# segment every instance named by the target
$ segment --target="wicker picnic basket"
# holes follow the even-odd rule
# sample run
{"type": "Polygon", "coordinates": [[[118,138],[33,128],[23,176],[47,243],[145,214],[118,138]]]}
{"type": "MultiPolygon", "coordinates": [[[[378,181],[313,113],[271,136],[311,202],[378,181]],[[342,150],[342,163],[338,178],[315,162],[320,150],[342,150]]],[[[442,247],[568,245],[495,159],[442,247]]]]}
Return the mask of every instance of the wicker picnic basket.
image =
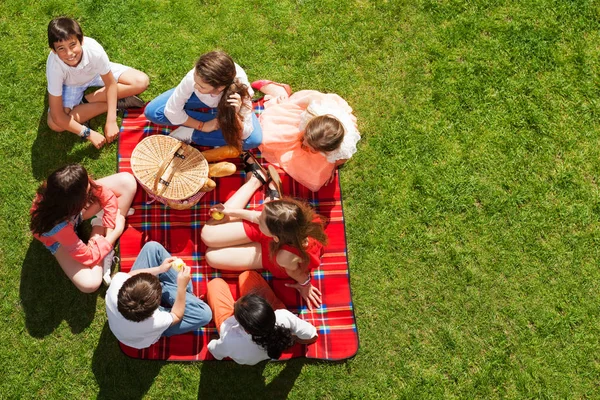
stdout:
{"type": "Polygon", "coordinates": [[[200,151],[191,146],[165,135],[152,135],[144,139],[137,144],[131,155],[131,166],[133,174],[142,187],[147,191],[150,197],[172,208],[181,210],[191,208],[201,199],[205,192],[201,190],[207,184],[209,168],[208,163],[200,151]]]}

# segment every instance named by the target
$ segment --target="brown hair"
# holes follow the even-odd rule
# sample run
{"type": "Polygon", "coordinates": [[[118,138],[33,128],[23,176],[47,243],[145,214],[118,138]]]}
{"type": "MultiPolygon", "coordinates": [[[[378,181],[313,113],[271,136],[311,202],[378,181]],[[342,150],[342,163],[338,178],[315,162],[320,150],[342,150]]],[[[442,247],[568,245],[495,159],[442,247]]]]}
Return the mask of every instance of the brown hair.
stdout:
{"type": "Polygon", "coordinates": [[[59,17],[50,21],[48,28],[48,44],[50,48],[54,50],[54,43],[67,40],[74,35],[79,40],[80,44],[83,42],[83,34],[80,26],[77,21],[67,17],[59,17]]]}
{"type": "Polygon", "coordinates": [[[88,205],[97,200],[91,190],[87,192],[88,184],[94,189],[97,190],[101,188],[88,175],[84,167],[78,164],[69,164],[53,172],[43,184],[39,187],[33,210],[31,214],[30,229],[33,233],[40,235],[51,230],[56,225],[78,214],[88,205]]]}
{"type": "Polygon", "coordinates": [[[341,145],[343,141],[345,130],[341,122],[333,116],[329,115],[321,115],[313,118],[307,123],[304,135],[302,139],[306,139],[307,144],[316,151],[329,152],[338,149],[341,145]]]}
{"type": "Polygon", "coordinates": [[[327,245],[327,236],[324,231],[325,218],[316,214],[312,208],[307,203],[290,198],[285,198],[269,202],[264,204],[264,212],[266,213],[265,224],[271,233],[279,238],[279,242],[271,241],[270,246],[270,255],[273,259],[278,250],[284,245],[289,245],[299,250],[301,258],[304,264],[309,261],[309,257],[303,246],[304,241],[310,236],[324,245],[327,245]]]}
{"type": "Polygon", "coordinates": [[[131,277],[124,282],[118,293],[118,311],[128,320],[136,322],[144,321],[151,316],[160,304],[162,293],[162,288],[158,277],[149,273],[143,272],[131,277]]]}
{"type": "Polygon", "coordinates": [[[241,121],[234,108],[227,101],[229,96],[236,93],[240,95],[243,107],[249,108],[247,104],[250,100],[250,97],[247,86],[239,81],[236,77],[237,72],[233,59],[226,53],[222,51],[213,51],[202,55],[196,63],[195,68],[195,74],[207,84],[215,88],[225,86],[221,98],[217,107],[217,119],[225,141],[230,145],[242,151],[242,142],[241,135],[243,128],[241,121]]]}

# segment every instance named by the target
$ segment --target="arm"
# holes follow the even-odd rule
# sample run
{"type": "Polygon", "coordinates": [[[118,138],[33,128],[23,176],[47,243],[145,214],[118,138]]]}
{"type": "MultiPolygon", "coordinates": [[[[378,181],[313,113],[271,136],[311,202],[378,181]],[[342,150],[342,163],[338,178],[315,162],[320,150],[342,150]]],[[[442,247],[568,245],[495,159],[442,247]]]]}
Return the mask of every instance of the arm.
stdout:
{"type": "Polygon", "coordinates": [[[168,99],[164,109],[164,113],[171,123],[175,125],[182,125],[197,129],[201,126],[201,122],[188,116],[188,115],[184,110],[185,105],[188,101],[194,92],[194,70],[192,70],[184,77],[168,99]]]}
{"type": "Polygon", "coordinates": [[[116,116],[117,92],[117,82],[109,69],[109,72],[101,76],[105,86],[106,90],[107,112],[104,133],[107,141],[110,143],[116,138],[119,132],[119,128],[117,124],[116,116]]]}
{"type": "Polygon", "coordinates": [[[297,343],[306,345],[311,344],[317,341],[318,337],[317,329],[310,323],[306,321],[301,319],[292,313],[287,310],[278,310],[277,313],[278,317],[284,317],[288,320],[293,339],[297,343]]]}
{"type": "Polygon", "coordinates": [[[309,310],[315,308],[319,308],[322,303],[322,295],[319,289],[313,286],[310,280],[310,274],[302,269],[300,266],[301,259],[297,255],[285,250],[280,250],[277,254],[276,259],[277,263],[284,268],[289,277],[297,282],[293,284],[285,284],[285,286],[294,288],[299,291],[306,303],[309,310]]]}
{"type": "Polygon", "coordinates": [[[101,235],[93,235],[86,244],[79,238],[74,230],[72,225],[69,222],[66,226],[51,237],[60,243],[74,260],[88,267],[92,267],[96,265],[112,250],[114,242],[105,237],[101,235]]]}
{"type": "Polygon", "coordinates": [[[177,276],[177,292],[175,301],[171,311],[173,318],[172,326],[178,323],[182,320],[184,314],[186,302],[186,289],[187,285],[191,278],[190,271],[191,273],[191,268],[188,266],[184,266],[177,276]]]}
{"type": "Polygon", "coordinates": [[[133,270],[128,273],[131,277],[140,273],[149,273],[156,276],[160,274],[160,273],[164,273],[168,271],[171,266],[171,264],[177,257],[172,256],[165,259],[160,266],[150,268],[146,268],[133,270]]]}
{"type": "Polygon", "coordinates": [[[218,204],[210,208],[209,213],[215,212],[220,212],[227,216],[231,219],[234,218],[247,220],[247,221],[258,224],[258,218],[262,212],[258,211],[245,209],[229,209],[225,208],[223,204],[218,204]]]}
{"type": "MultiPolygon", "coordinates": [[[[75,134],[79,136],[85,127],[74,119],[72,115],[68,114],[62,106],[62,96],[54,96],[48,93],[49,103],[49,112],[51,120],[61,129],[75,134]]],[[[90,135],[87,140],[88,140],[98,149],[104,145],[106,140],[103,136],[94,130],[90,130],[90,135]]]]}
{"type": "Polygon", "coordinates": [[[102,226],[109,228],[114,228],[116,221],[116,217],[119,210],[118,207],[118,200],[116,196],[112,190],[105,186],[96,182],[93,182],[99,186],[98,190],[94,190],[93,194],[97,199],[104,212],[102,220],[102,226]]]}

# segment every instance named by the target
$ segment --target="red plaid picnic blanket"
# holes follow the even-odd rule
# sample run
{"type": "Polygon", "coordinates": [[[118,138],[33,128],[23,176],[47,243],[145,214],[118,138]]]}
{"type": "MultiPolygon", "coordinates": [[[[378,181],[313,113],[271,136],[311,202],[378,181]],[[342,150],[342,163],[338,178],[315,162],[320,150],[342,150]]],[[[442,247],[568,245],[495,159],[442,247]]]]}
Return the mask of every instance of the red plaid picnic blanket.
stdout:
{"type": "MultiPolygon", "coordinates": [[[[291,280],[274,278],[267,272],[263,272],[263,277],[270,283],[278,297],[287,305],[288,309],[316,326],[320,337],[317,342],[309,346],[297,345],[283,353],[281,360],[303,356],[310,358],[329,360],[340,360],[354,356],[358,349],[358,335],[356,326],[349,282],[349,273],[346,249],[345,230],[339,182],[336,175],[335,182],[313,193],[283,173],[282,191],[289,196],[306,199],[323,215],[329,220],[326,230],[329,241],[320,267],[312,271],[313,283],[323,293],[323,305],[318,309],[309,312],[297,291],[283,285],[291,280]]],[[[170,253],[183,259],[192,269],[192,279],[195,295],[205,295],[207,282],[218,276],[228,282],[235,299],[238,295],[237,282],[238,273],[215,270],[207,265],[203,256],[206,249],[200,239],[200,230],[207,220],[210,206],[225,201],[244,183],[245,176],[239,160],[227,160],[238,164],[238,172],[232,176],[215,179],[218,188],[203,197],[197,205],[188,210],[174,210],[158,202],[153,202],[144,190],[139,186],[134,201],[135,214],[127,218],[128,226],[120,240],[121,271],[128,272],[145,242],[152,241],[161,242],[170,253]]],[[[207,349],[209,341],[219,336],[215,326],[213,322],[196,332],[161,339],[147,349],[139,350],[120,344],[122,351],[133,358],[185,361],[209,360],[214,359],[207,349]]],[[[130,155],[139,141],[149,135],[169,133],[172,127],[163,127],[151,124],[140,111],[129,111],[124,118],[119,138],[118,159],[119,171],[131,172],[130,155]]],[[[250,201],[250,208],[262,203],[263,193],[259,190],[250,201]]],[[[255,112],[260,113],[260,107],[255,107],[255,112]]],[[[259,161],[264,162],[256,150],[259,161]]]]}

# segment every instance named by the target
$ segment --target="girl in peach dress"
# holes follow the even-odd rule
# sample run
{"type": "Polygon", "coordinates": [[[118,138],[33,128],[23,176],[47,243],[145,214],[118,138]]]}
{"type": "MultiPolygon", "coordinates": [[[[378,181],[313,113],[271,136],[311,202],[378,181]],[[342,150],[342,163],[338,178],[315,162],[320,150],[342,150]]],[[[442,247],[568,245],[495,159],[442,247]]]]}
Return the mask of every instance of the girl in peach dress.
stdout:
{"type": "Polygon", "coordinates": [[[333,181],[337,167],[347,161],[356,151],[356,144],[361,139],[356,124],[356,118],[352,113],[352,109],[345,100],[335,94],[326,94],[311,90],[304,90],[291,94],[290,86],[264,80],[252,82],[252,87],[266,94],[265,109],[259,119],[263,132],[262,143],[259,148],[264,158],[269,162],[277,165],[294,179],[312,191],[316,191],[333,181]]]}

